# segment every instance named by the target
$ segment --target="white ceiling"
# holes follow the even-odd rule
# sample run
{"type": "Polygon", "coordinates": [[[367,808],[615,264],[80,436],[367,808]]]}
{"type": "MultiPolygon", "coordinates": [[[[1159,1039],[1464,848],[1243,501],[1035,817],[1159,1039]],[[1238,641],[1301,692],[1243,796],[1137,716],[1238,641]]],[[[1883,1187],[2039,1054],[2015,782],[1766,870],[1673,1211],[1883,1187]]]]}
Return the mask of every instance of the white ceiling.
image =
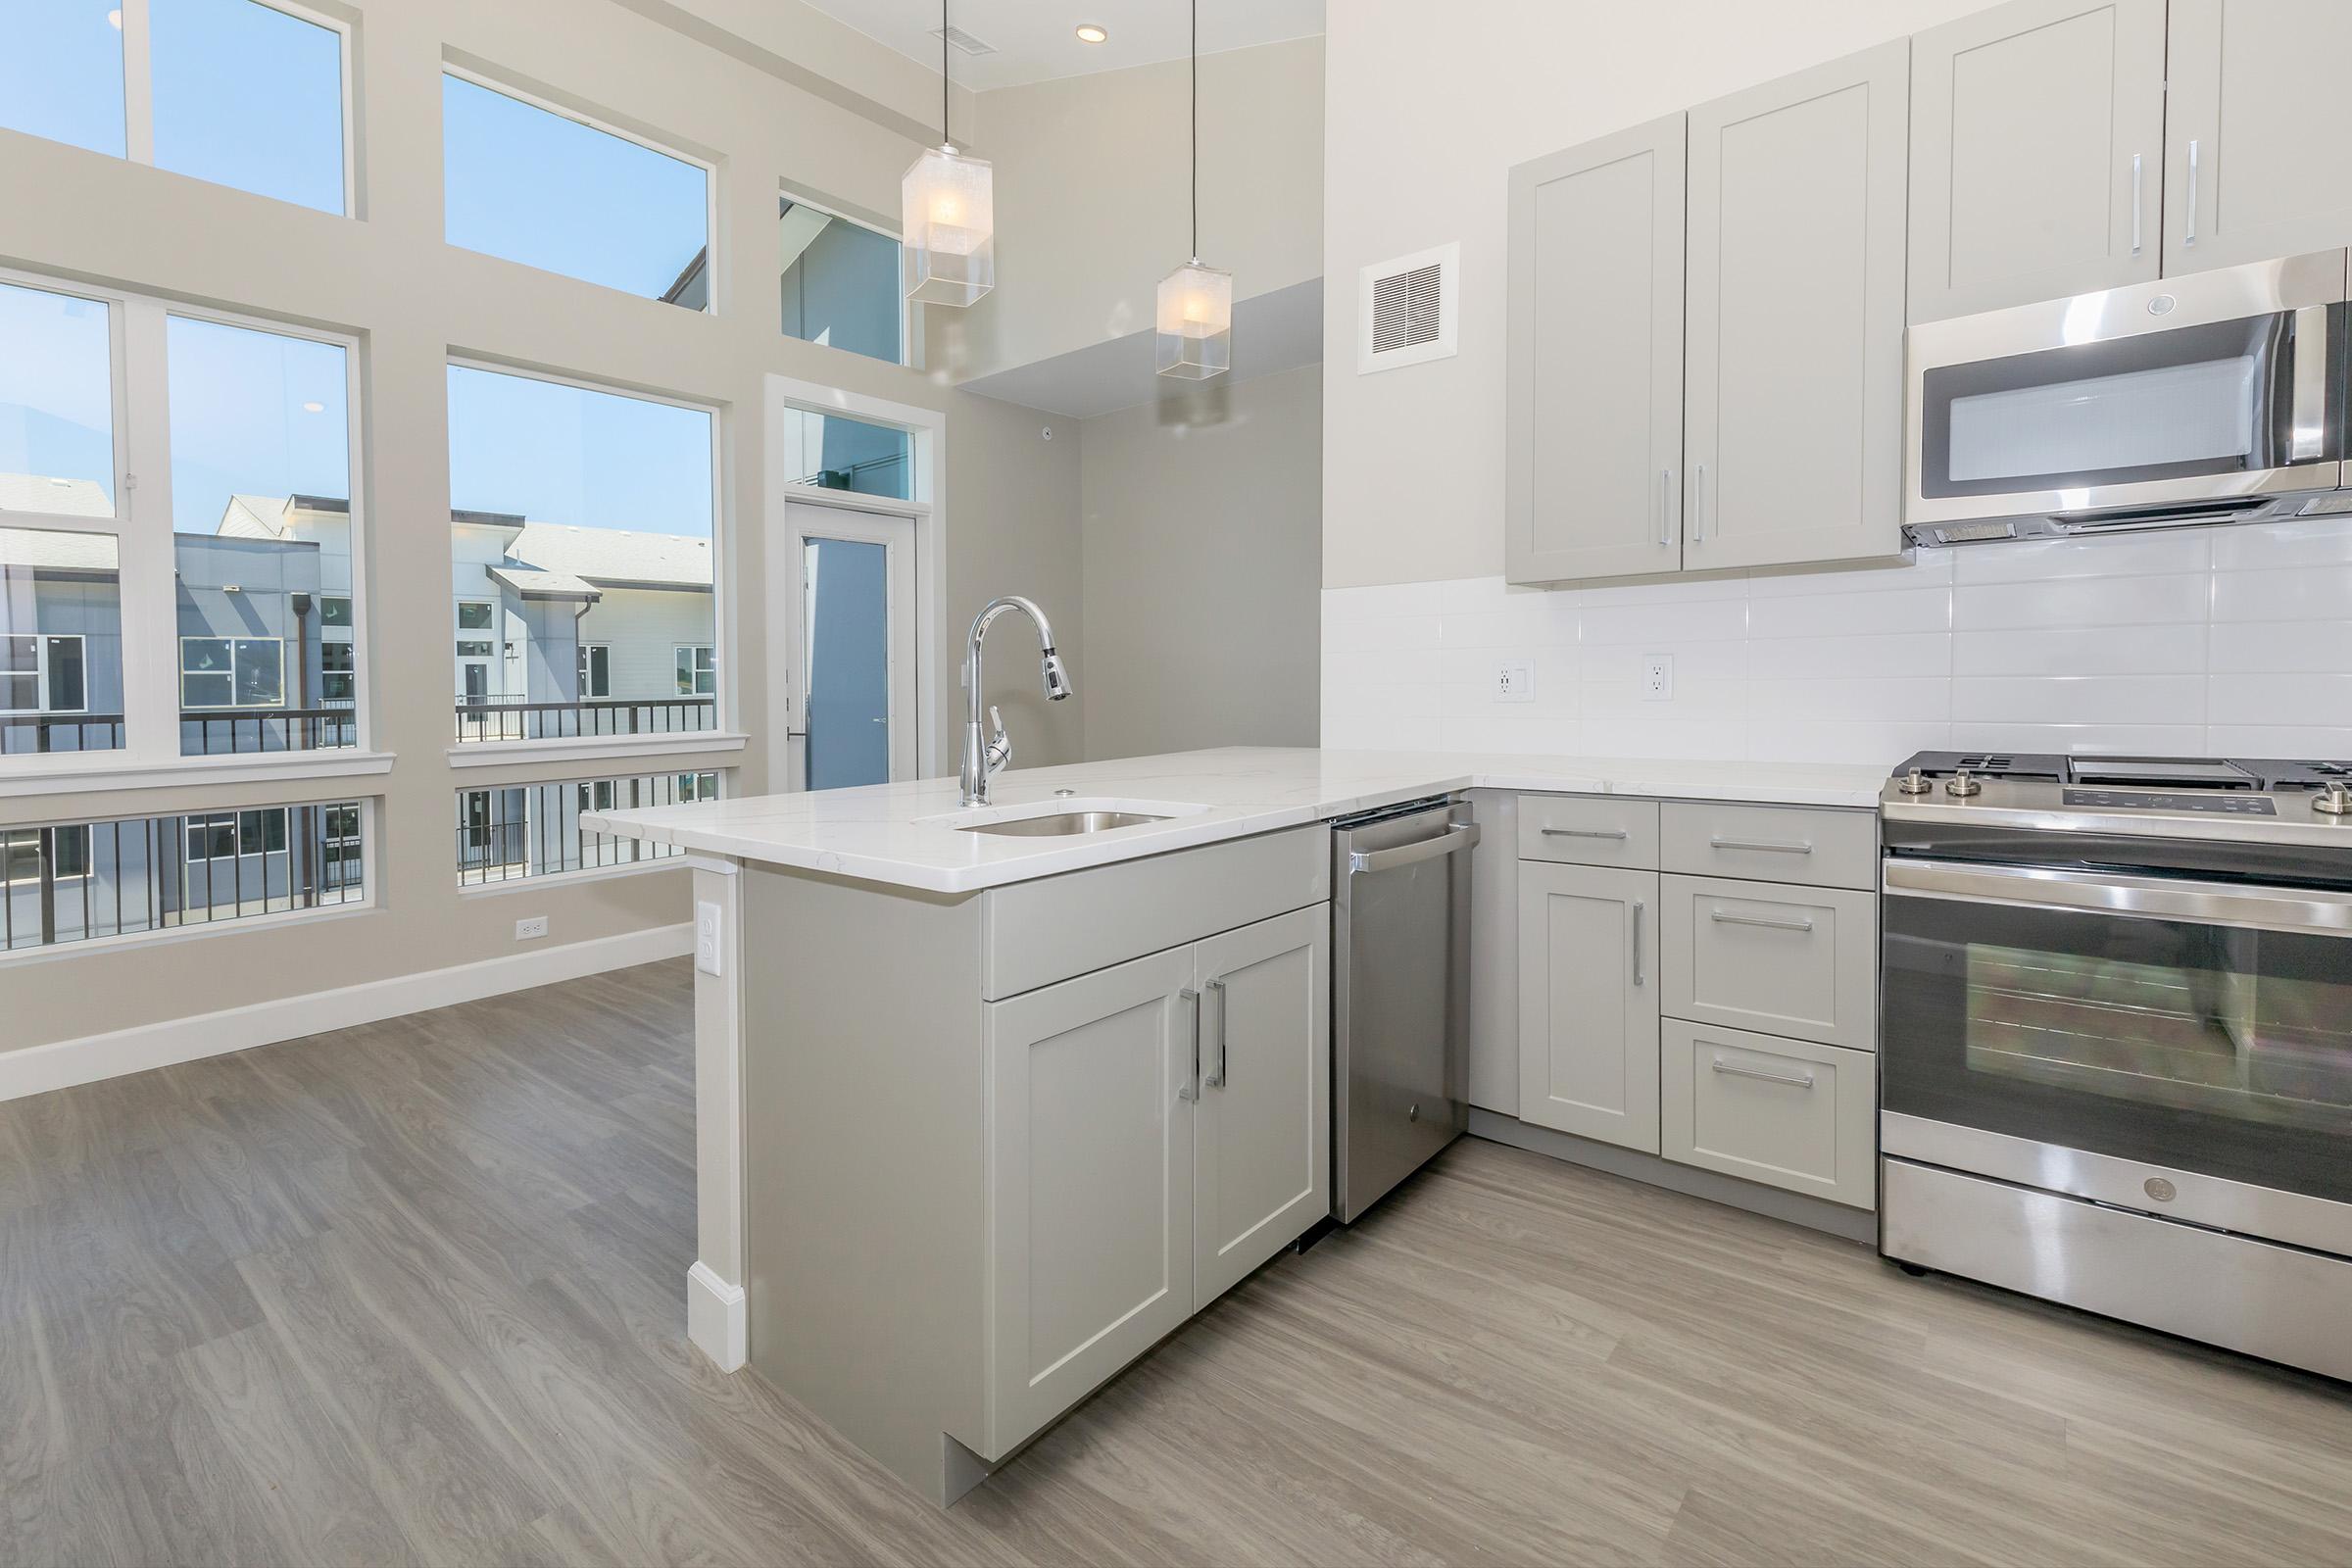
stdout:
{"type": "MultiPolygon", "coordinates": [[[[1183,58],[1189,50],[1190,8],[1186,0],[949,0],[951,24],[994,47],[996,53],[974,56],[950,48],[950,74],[958,85],[983,90],[1183,58]],[[1080,23],[1097,23],[1110,33],[1105,43],[1089,46],[1074,36],[1080,23]]],[[[1200,0],[1199,44],[1203,54],[1321,34],[1324,30],[1324,0],[1200,0]]],[[[938,0],[808,0],[816,9],[937,71],[940,56],[938,0]]]]}

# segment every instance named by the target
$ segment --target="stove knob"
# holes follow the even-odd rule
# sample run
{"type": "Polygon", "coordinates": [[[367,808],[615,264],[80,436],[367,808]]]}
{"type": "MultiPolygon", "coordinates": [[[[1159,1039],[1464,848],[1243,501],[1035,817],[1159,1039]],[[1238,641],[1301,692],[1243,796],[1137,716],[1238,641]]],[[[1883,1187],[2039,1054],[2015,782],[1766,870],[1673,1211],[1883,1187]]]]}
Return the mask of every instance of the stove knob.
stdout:
{"type": "Polygon", "coordinates": [[[1957,798],[1969,798],[1982,794],[1983,784],[1965,769],[1961,769],[1945,785],[1946,793],[1957,798]]]}
{"type": "Polygon", "coordinates": [[[2316,811],[2336,816],[2352,815],[2352,786],[2343,781],[2335,781],[2328,785],[2326,789],[2313,798],[2313,808],[2316,811]]]}
{"type": "Polygon", "coordinates": [[[1900,793],[1910,796],[1924,795],[1931,790],[1932,784],[1919,767],[1910,769],[1908,775],[1897,782],[1896,787],[1900,793]]]}

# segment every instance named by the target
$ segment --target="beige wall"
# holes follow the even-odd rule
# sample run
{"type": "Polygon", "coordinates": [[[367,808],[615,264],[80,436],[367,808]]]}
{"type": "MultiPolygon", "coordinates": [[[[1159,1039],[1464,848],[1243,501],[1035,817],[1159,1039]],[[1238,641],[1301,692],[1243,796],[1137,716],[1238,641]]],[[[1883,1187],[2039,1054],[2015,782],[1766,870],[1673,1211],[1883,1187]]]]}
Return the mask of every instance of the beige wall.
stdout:
{"type": "Polygon", "coordinates": [[[943,703],[941,773],[954,773],[958,761],[963,700],[958,671],[971,620],[982,605],[1002,594],[1018,593],[1033,599],[1048,615],[1076,686],[1076,695],[1057,703],[1045,700],[1034,635],[1024,618],[998,621],[987,644],[985,702],[998,705],[1015,751],[1010,766],[1021,768],[1084,758],[1086,674],[1093,653],[1083,596],[1079,514],[1082,438],[1080,421],[968,394],[956,397],[950,432],[950,483],[965,505],[985,508],[986,535],[976,548],[951,549],[947,571],[948,623],[940,652],[939,689],[943,703]]]}
{"type": "Polygon", "coordinates": [[[1321,368],[1311,366],[1228,386],[1205,388],[1089,419],[1083,425],[1084,595],[1088,657],[1074,673],[1086,710],[1086,745],[1090,757],[1112,758],[1233,744],[1313,745],[1318,735],[1318,585],[1321,526],[1321,368]]]}
{"type": "MultiPolygon", "coordinates": [[[[1081,669],[1075,447],[1038,441],[1039,416],[949,391],[924,374],[781,337],[775,321],[776,194],[780,180],[890,214],[914,137],[760,65],[757,51],[720,52],[652,19],[672,9],[649,0],[355,0],[362,220],[341,220],[0,130],[0,264],[343,330],[362,337],[363,445],[358,462],[369,517],[367,665],[378,750],[398,754],[391,773],[336,783],[290,781],[0,800],[0,824],[52,821],[321,799],[378,797],[374,909],[353,916],[0,962],[0,1051],[512,955],[517,916],[550,915],[552,946],[683,921],[688,883],[678,871],[459,896],[453,867],[453,789],[711,765],[683,758],[451,768],[445,361],[453,351],[706,401],[722,409],[726,703],[754,738],[728,787],[740,794],[761,788],[768,625],[755,585],[763,581],[761,395],[770,372],[947,412],[951,514],[943,621],[960,628],[987,594],[1015,585],[1071,609],[1064,640],[1081,669]],[[700,316],[444,246],[441,237],[440,68],[446,51],[718,163],[718,312],[700,316]]],[[[1016,695],[1006,707],[1028,764],[1080,755],[1077,714],[1026,715],[1016,695]]],[[[953,651],[944,650],[934,696],[954,697],[953,651]]],[[[898,69],[876,59],[874,78],[888,85],[898,69]]]]}
{"type": "MultiPolygon", "coordinates": [[[[929,363],[960,380],[1052,357],[1152,327],[1156,283],[1189,253],[1188,66],[1173,62],[983,92],[975,97],[974,148],[994,160],[998,290],[967,313],[930,312],[929,363]]],[[[1234,271],[1237,298],[1250,297],[1321,275],[1323,40],[1310,38],[1203,56],[1200,64],[1202,261],[1234,271]]]]}
{"type": "Polygon", "coordinates": [[[1326,356],[1324,584],[1339,587],[1470,576],[1501,570],[1506,175],[1509,166],[1984,7],[1982,0],[1499,0],[1478,7],[1475,26],[1457,12],[1435,13],[1423,0],[1348,0],[1328,7],[1325,197],[1326,356]],[[1360,268],[1455,239],[1462,247],[1458,357],[1359,377],[1353,338],[1360,268]]]}

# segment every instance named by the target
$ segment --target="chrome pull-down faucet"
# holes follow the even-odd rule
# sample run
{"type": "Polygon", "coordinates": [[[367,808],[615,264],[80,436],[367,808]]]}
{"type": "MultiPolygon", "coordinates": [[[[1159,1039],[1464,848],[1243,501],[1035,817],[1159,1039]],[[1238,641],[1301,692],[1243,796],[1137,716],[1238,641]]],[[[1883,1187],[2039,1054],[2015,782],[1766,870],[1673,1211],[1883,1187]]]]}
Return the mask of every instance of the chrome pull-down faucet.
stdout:
{"type": "Polygon", "coordinates": [[[1049,700],[1059,701],[1071,696],[1073,687],[1056,649],[1049,620],[1041,608],[1025,597],[1009,595],[994,599],[976,615],[969,633],[963,673],[968,694],[960,772],[961,804],[968,807],[988,805],[989,777],[1008,763],[1013,750],[996,708],[987,710],[993,736],[984,740],[981,715],[983,701],[983,641],[990,624],[1005,611],[1018,610],[1034,622],[1040,639],[1044,689],[1049,700]]]}

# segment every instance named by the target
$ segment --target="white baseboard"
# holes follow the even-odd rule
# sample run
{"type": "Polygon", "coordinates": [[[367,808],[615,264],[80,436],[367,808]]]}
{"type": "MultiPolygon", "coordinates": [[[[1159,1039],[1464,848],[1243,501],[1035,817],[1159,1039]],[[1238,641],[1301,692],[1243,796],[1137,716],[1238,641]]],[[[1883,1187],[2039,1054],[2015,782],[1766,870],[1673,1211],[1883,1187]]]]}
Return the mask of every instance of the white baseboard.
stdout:
{"type": "Polygon", "coordinates": [[[688,1272],[688,1338],[724,1373],[741,1369],[748,1361],[748,1303],[744,1287],[726,1282],[699,1259],[688,1272]]]}
{"type": "Polygon", "coordinates": [[[549,984],[690,954],[693,946],[692,925],[681,923],[532,951],[0,1054],[0,1102],[549,984]]]}

